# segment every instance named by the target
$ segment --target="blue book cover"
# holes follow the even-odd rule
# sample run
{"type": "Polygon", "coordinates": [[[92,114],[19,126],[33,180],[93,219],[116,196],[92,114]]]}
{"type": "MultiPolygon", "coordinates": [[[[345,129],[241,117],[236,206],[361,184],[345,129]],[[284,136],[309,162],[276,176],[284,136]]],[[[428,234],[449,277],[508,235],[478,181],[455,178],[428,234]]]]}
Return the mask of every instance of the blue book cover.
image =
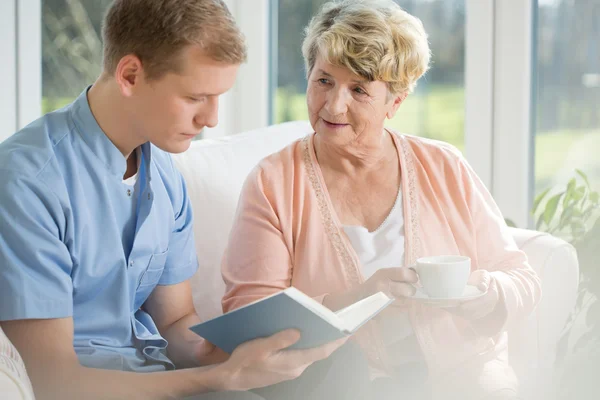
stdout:
{"type": "Polygon", "coordinates": [[[228,353],[232,352],[238,345],[250,340],[263,337],[267,337],[286,329],[294,328],[300,331],[302,338],[290,348],[304,349],[316,347],[351,334],[382,310],[393,301],[381,292],[360,301],[335,313],[331,311],[313,299],[296,289],[292,287],[190,328],[194,332],[228,353]]]}

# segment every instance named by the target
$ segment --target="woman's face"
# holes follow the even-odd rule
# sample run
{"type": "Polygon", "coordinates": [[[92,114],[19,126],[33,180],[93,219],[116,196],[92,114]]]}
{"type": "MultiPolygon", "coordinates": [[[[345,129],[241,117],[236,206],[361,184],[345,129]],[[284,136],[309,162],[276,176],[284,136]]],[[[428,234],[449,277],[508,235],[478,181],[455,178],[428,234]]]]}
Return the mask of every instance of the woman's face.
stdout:
{"type": "Polygon", "coordinates": [[[335,66],[318,57],[308,79],[307,98],[307,103],[310,121],[314,130],[327,141],[341,146],[357,142],[382,133],[385,117],[392,118],[405,95],[389,96],[387,84],[380,81],[374,81],[370,82],[355,74],[345,67],[335,66]]]}

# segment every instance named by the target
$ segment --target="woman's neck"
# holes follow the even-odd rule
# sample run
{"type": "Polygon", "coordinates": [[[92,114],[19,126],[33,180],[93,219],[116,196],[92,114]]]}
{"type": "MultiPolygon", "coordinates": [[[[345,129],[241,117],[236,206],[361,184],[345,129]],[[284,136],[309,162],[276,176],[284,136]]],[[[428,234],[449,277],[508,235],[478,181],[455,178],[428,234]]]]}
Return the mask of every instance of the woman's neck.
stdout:
{"type": "Polygon", "coordinates": [[[346,174],[353,176],[363,173],[368,173],[380,168],[382,164],[386,164],[392,159],[396,159],[396,150],[391,135],[384,129],[380,135],[368,141],[354,142],[344,146],[335,145],[324,140],[317,133],[314,138],[314,150],[321,169],[328,169],[337,173],[346,174]]]}

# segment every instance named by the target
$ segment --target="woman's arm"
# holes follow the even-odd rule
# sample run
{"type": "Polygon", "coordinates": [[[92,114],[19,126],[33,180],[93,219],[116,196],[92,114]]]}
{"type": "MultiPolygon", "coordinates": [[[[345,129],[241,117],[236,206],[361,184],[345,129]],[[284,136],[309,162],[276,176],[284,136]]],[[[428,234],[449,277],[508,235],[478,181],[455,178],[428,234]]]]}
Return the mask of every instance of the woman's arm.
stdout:
{"type": "Polygon", "coordinates": [[[494,326],[497,333],[505,329],[507,325],[527,317],[534,309],[541,297],[541,284],[538,276],[528,263],[526,255],[518,248],[500,211],[488,190],[465,160],[461,158],[459,165],[465,196],[475,231],[475,240],[477,259],[477,268],[490,271],[490,276],[499,293],[498,305],[491,314],[476,323],[482,327],[494,326]]]}
{"type": "Polygon", "coordinates": [[[293,249],[284,239],[279,216],[276,208],[273,190],[268,187],[269,183],[262,168],[258,166],[252,171],[244,183],[228,244],[224,254],[222,265],[222,273],[226,286],[226,291],[222,301],[223,311],[227,312],[291,286],[293,249]]]}
{"type": "MultiPolygon", "coordinates": [[[[282,231],[280,217],[278,213],[277,202],[286,200],[277,199],[271,184],[259,166],[249,176],[243,188],[236,216],[222,264],[222,274],[227,287],[223,302],[223,310],[227,312],[291,286],[294,252],[301,250],[294,249],[290,239],[286,240],[282,231]]],[[[411,283],[416,283],[417,277],[413,270],[405,268],[386,268],[378,271],[367,281],[362,284],[342,293],[323,293],[313,298],[334,311],[341,309],[379,291],[398,298],[404,298],[412,295],[415,290],[411,283]]]]}

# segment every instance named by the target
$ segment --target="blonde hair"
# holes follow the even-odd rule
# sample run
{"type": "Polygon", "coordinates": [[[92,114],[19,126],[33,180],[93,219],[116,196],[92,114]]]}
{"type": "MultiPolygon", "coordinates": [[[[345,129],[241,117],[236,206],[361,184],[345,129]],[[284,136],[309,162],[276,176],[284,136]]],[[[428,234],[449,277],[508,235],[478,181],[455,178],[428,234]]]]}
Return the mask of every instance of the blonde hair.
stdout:
{"type": "Polygon", "coordinates": [[[346,0],[326,3],[305,29],[305,37],[302,48],[307,75],[311,73],[318,56],[324,57],[326,61],[334,65],[346,67],[354,73],[370,81],[382,81],[387,83],[391,94],[397,94],[413,91],[419,78],[428,70],[431,55],[426,33],[420,20],[405,11],[392,1],[378,0],[346,0]]]}
{"type": "Polygon", "coordinates": [[[158,79],[168,72],[177,72],[180,65],[179,56],[184,47],[196,44],[214,60],[234,64],[245,62],[247,55],[246,47],[243,36],[224,2],[220,0],[115,0],[108,10],[103,22],[102,32],[104,43],[104,71],[112,76],[121,58],[129,54],[133,54],[140,58],[148,79],[158,79]]]}

